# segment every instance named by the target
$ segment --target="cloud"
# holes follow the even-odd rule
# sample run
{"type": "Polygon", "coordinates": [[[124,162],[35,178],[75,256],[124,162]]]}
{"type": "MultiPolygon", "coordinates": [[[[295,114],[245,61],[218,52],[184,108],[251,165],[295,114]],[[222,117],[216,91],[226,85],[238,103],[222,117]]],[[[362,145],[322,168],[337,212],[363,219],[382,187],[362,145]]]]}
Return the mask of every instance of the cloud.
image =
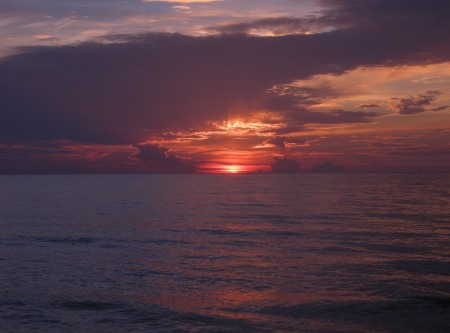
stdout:
{"type": "Polygon", "coordinates": [[[300,165],[297,161],[289,159],[289,158],[285,156],[284,158],[275,157],[275,163],[271,165],[272,169],[272,172],[277,173],[297,173],[301,171],[300,165]]]}
{"type": "Polygon", "coordinates": [[[13,174],[21,174],[40,173],[49,174],[86,173],[124,173],[149,172],[148,168],[140,167],[139,163],[129,158],[133,151],[129,147],[92,145],[80,145],[74,142],[60,142],[55,141],[49,142],[18,144],[4,144],[0,145],[0,173],[13,174]]]}
{"type": "MultiPolygon", "coordinates": [[[[423,94],[402,98],[393,98],[393,100],[398,102],[392,107],[400,114],[407,115],[421,113],[427,111],[426,107],[430,106],[433,102],[437,100],[437,96],[443,93],[439,91],[428,91],[423,94]]],[[[435,111],[439,111],[445,109],[445,107],[432,109],[435,111]]]]}
{"type": "MultiPolygon", "coordinates": [[[[318,45],[308,48],[309,40],[305,35],[292,38],[263,38],[234,36],[192,37],[174,34],[148,34],[139,36],[122,36],[120,41],[105,44],[93,42],[70,46],[30,48],[21,53],[4,59],[0,64],[0,103],[3,120],[0,124],[0,141],[11,140],[20,141],[62,139],[93,143],[126,144],[145,141],[152,131],[183,129],[200,126],[206,122],[226,119],[234,110],[245,107],[249,110],[255,109],[255,102],[268,100],[267,89],[275,84],[285,82],[319,73],[335,73],[336,69],[328,65],[336,61],[337,53],[347,52],[331,44],[331,52],[326,51],[333,36],[329,36],[330,41],[319,41],[318,45]],[[306,62],[309,66],[298,66],[306,62]]],[[[304,122],[313,121],[330,123],[330,116],[305,113],[304,122]]],[[[361,57],[346,65],[349,69],[368,60],[361,57]]],[[[344,121],[344,113],[335,112],[331,118],[344,121]]],[[[292,109],[292,114],[298,118],[303,115],[300,111],[292,109]]]]}
{"type": "MultiPolygon", "coordinates": [[[[369,0],[357,1],[357,3],[353,0],[320,0],[318,1],[327,7],[320,18],[321,21],[333,24],[339,26],[356,27],[374,29],[380,29],[390,28],[396,26],[396,30],[402,30],[404,26],[399,26],[399,17],[402,16],[401,22],[405,25],[411,25],[415,22],[417,28],[421,29],[438,22],[443,23],[450,9],[449,1],[443,0],[369,0]]],[[[293,0],[297,2],[303,0],[293,0]]]]}
{"type": "Polygon", "coordinates": [[[450,106],[439,106],[441,107],[432,108],[431,111],[436,111],[434,112],[445,110],[449,108],[450,106]]]}
{"type": "Polygon", "coordinates": [[[36,39],[45,41],[52,40],[56,40],[57,38],[55,36],[49,35],[34,35],[33,37],[36,39]]]}
{"type": "Polygon", "coordinates": [[[345,171],[344,167],[331,161],[328,161],[314,165],[311,169],[311,172],[318,173],[340,173],[345,171]]]}
{"type": "Polygon", "coordinates": [[[182,5],[175,5],[177,6],[172,6],[173,9],[184,11],[188,11],[191,10],[191,7],[182,5]]]}
{"type": "Polygon", "coordinates": [[[210,31],[223,34],[236,34],[259,35],[264,35],[281,36],[291,34],[309,34],[313,32],[324,28],[323,24],[316,18],[305,18],[283,17],[277,17],[275,18],[266,18],[245,22],[231,23],[210,27],[210,31]]]}
{"type": "Polygon", "coordinates": [[[284,149],[286,148],[287,138],[285,137],[279,136],[277,136],[275,137],[265,141],[266,144],[274,145],[275,146],[281,148],[279,149],[284,149]]]}
{"type": "MultiPolygon", "coordinates": [[[[270,18],[227,26],[215,36],[194,37],[179,34],[159,33],[112,36],[105,39],[71,45],[20,48],[17,53],[0,60],[0,144],[31,144],[47,141],[66,140],[84,144],[133,145],[140,150],[137,156],[168,170],[184,169],[183,160],[168,154],[167,150],[139,144],[163,133],[182,131],[211,130],[211,124],[239,117],[250,117],[253,113],[265,112],[284,125],[272,130],[280,136],[303,128],[308,124],[342,124],[371,122],[382,115],[376,112],[352,111],[343,106],[323,111],[314,109],[325,96],[342,93],[332,91],[325,86],[305,87],[295,92],[275,91],[270,89],[322,74],[340,75],[362,66],[388,67],[431,64],[450,61],[450,20],[450,3],[446,0],[380,0],[364,1],[344,0],[324,1],[328,8],[310,19],[282,18],[270,18]],[[306,35],[299,34],[275,37],[257,37],[244,34],[253,29],[268,29],[272,31],[305,32],[312,28],[319,29],[321,33],[306,35]]],[[[396,99],[396,108],[400,114],[420,113],[431,107],[438,93],[430,91],[422,95],[396,99]]],[[[430,108],[435,111],[443,110],[445,106],[430,108]]],[[[193,1],[175,1],[181,4],[193,1]]]]}
{"type": "Polygon", "coordinates": [[[360,103],[359,108],[373,108],[380,107],[380,105],[378,104],[372,103],[368,103],[370,104],[361,104],[360,103]]]}
{"type": "Polygon", "coordinates": [[[153,168],[149,168],[149,172],[178,173],[191,173],[195,172],[196,168],[195,166],[187,164],[181,159],[172,154],[169,153],[169,149],[167,148],[152,144],[136,144],[132,146],[139,150],[138,154],[133,155],[141,161],[146,162],[153,162],[153,168]]]}
{"type": "Polygon", "coordinates": [[[332,124],[342,124],[363,123],[367,123],[371,122],[375,118],[379,117],[383,114],[375,112],[361,112],[355,111],[337,110],[333,110],[330,112],[307,112],[301,119],[307,123],[332,124]]]}

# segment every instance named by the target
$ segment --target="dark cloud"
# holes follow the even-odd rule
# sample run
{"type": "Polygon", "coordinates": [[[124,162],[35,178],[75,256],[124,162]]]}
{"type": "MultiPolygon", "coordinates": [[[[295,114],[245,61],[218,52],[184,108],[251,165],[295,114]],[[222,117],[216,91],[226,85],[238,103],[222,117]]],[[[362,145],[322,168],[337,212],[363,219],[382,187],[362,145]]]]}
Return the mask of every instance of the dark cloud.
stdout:
{"type": "MultiPolygon", "coordinates": [[[[375,112],[353,112],[342,110],[327,112],[313,112],[306,107],[317,102],[317,95],[292,96],[267,93],[272,87],[319,74],[340,74],[360,66],[388,66],[438,63],[450,60],[450,2],[446,0],[343,0],[323,1],[329,8],[316,16],[305,19],[285,18],[259,20],[224,29],[225,34],[205,37],[193,37],[176,34],[154,33],[135,36],[112,36],[108,40],[61,46],[24,48],[18,53],[0,60],[0,144],[31,143],[59,140],[110,145],[128,145],[146,141],[151,133],[200,128],[208,122],[225,120],[236,110],[270,110],[284,117],[287,124],[278,134],[288,133],[310,123],[328,124],[368,122],[381,115],[375,112]],[[309,35],[297,35],[263,38],[241,34],[254,28],[303,32],[311,28],[331,27],[335,30],[309,35]]],[[[436,93],[428,93],[422,96],[397,100],[400,114],[410,114],[420,112],[436,98],[436,93]]],[[[181,159],[165,156],[172,162],[151,161],[162,164],[169,163],[168,169],[183,169],[181,159]]],[[[148,154],[137,144],[143,157],[148,154]]]]}
{"type": "Polygon", "coordinates": [[[265,141],[266,144],[270,144],[275,146],[283,150],[286,149],[287,137],[277,136],[265,141]]]}
{"type": "MultiPolygon", "coordinates": [[[[393,108],[400,114],[407,115],[421,113],[427,111],[427,107],[431,105],[438,98],[436,97],[442,93],[438,91],[427,91],[426,93],[415,96],[411,96],[404,98],[393,98],[397,103],[393,108]]],[[[437,109],[432,109],[435,111],[444,110],[439,108],[435,108],[437,109]]]]}
{"type": "Polygon", "coordinates": [[[450,106],[439,106],[441,107],[432,108],[431,111],[435,111],[435,112],[444,110],[449,108],[450,106]]]}
{"type": "Polygon", "coordinates": [[[292,120],[301,125],[310,123],[329,124],[361,123],[367,123],[371,122],[375,118],[382,116],[382,114],[377,112],[348,111],[344,110],[332,110],[328,112],[324,112],[312,111],[300,108],[295,110],[290,110],[287,114],[290,120],[292,120]]]}
{"type": "Polygon", "coordinates": [[[131,160],[128,156],[132,153],[131,149],[124,149],[116,150],[118,147],[111,147],[107,146],[103,147],[83,147],[71,142],[55,142],[49,143],[45,142],[43,143],[34,143],[7,145],[0,145],[0,173],[5,174],[28,174],[32,173],[51,174],[103,173],[125,173],[148,172],[148,168],[140,167],[136,161],[131,160]]]}
{"type": "Polygon", "coordinates": [[[68,147],[62,144],[54,142],[43,142],[39,143],[36,143],[24,145],[17,144],[13,145],[0,145],[0,156],[5,158],[8,157],[23,157],[33,155],[62,155],[71,154],[81,155],[81,153],[72,147],[68,147]]]}
{"type": "Polygon", "coordinates": [[[442,29],[446,25],[446,21],[450,10],[450,3],[445,0],[318,0],[323,4],[328,7],[318,19],[327,24],[340,27],[346,26],[351,28],[355,27],[373,29],[382,29],[398,31],[405,33],[405,28],[415,28],[415,30],[425,30],[434,29],[439,25],[442,29]]]}
{"type": "Polygon", "coordinates": [[[316,164],[311,168],[311,172],[318,173],[340,173],[345,171],[345,169],[342,165],[338,164],[333,163],[335,162],[330,161],[326,161],[326,162],[316,164]]]}
{"type": "Polygon", "coordinates": [[[363,104],[359,105],[359,108],[375,108],[380,106],[379,104],[371,103],[369,104],[363,104]]]}
{"type": "Polygon", "coordinates": [[[148,171],[168,173],[190,173],[195,172],[196,168],[195,166],[187,164],[181,159],[172,154],[169,153],[169,149],[167,148],[152,144],[144,144],[140,145],[132,145],[140,151],[134,156],[144,162],[153,162],[153,168],[149,168],[148,171]]]}
{"type": "MultiPolygon", "coordinates": [[[[302,35],[267,38],[233,35],[206,37],[194,37],[172,34],[150,34],[138,36],[120,36],[120,42],[98,43],[83,43],[75,46],[45,47],[24,49],[21,53],[2,60],[0,64],[0,105],[2,116],[0,127],[0,141],[68,139],[83,142],[108,143],[132,143],[145,140],[148,131],[199,126],[206,120],[222,120],[235,108],[265,98],[267,89],[276,85],[322,73],[339,73],[363,65],[392,65],[437,62],[450,58],[449,22],[447,18],[449,13],[449,2],[435,1],[385,1],[362,1],[353,6],[351,1],[332,2],[334,12],[326,12],[321,19],[338,25],[349,20],[352,26],[307,37],[302,35]],[[382,14],[398,23],[395,27],[369,23],[382,14]],[[403,7],[403,13],[395,18],[390,11],[397,13],[403,7]]],[[[334,113],[330,120],[324,115],[317,116],[305,114],[305,122],[330,122],[335,119],[344,121],[344,114],[334,113]]],[[[299,119],[303,116],[298,110],[293,110],[299,119]]]]}
{"type": "Polygon", "coordinates": [[[271,129],[264,130],[260,132],[261,134],[270,133],[275,135],[280,136],[284,135],[301,131],[307,131],[311,130],[309,129],[304,128],[301,124],[288,124],[279,128],[271,129]]]}
{"type": "Polygon", "coordinates": [[[275,157],[275,163],[271,165],[272,169],[272,172],[277,173],[296,173],[301,172],[300,164],[297,161],[290,159],[286,156],[283,158],[275,157]]]}
{"type": "Polygon", "coordinates": [[[337,96],[338,94],[329,87],[309,88],[300,87],[287,90],[283,90],[283,95],[278,95],[274,94],[269,97],[264,105],[266,109],[277,112],[285,117],[290,130],[282,129],[276,133],[279,135],[297,131],[307,124],[315,123],[322,124],[366,123],[371,122],[375,118],[382,116],[382,113],[377,112],[355,111],[350,111],[339,109],[332,110],[324,112],[311,110],[310,106],[322,103],[323,99],[330,96],[337,96]]]}
{"type": "Polygon", "coordinates": [[[127,144],[145,140],[148,131],[166,129],[184,129],[199,125],[206,120],[221,120],[236,106],[260,99],[271,85],[323,71],[330,72],[328,68],[300,49],[305,42],[301,36],[299,40],[238,37],[211,37],[199,38],[165,34],[159,35],[151,34],[126,43],[110,44],[86,43],[76,46],[34,48],[24,53],[4,59],[0,66],[0,104],[3,120],[0,124],[0,141],[27,141],[61,139],[104,144],[127,144]],[[312,65],[307,67],[298,66],[298,58],[310,58],[312,65]],[[293,45],[297,50],[295,56],[287,52],[293,45]],[[277,58],[279,53],[287,58],[280,62],[277,58]]]}
{"type": "MultiPolygon", "coordinates": [[[[416,28],[413,30],[425,30],[434,29],[439,26],[444,29],[448,26],[446,21],[450,10],[450,6],[448,0],[328,0],[317,0],[327,8],[314,15],[300,18],[292,17],[281,17],[257,19],[252,21],[227,24],[211,27],[211,31],[227,34],[249,34],[256,31],[265,31],[270,32],[274,35],[293,34],[301,34],[309,32],[321,32],[339,29],[350,31],[356,29],[363,29],[367,31],[382,31],[407,34],[406,28],[416,28]]],[[[299,2],[303,0],[293,0],[299,2]]]]}
{"type": "Polygon", "coordinates": [[[411,147],[409,148],[405,148],[395,151],[388,152],[385,154],[390,155],[407,156],[427,158],[428,157],[441,157],[449,161],[450,151],[450,147],[411,147]]]}
{"type": "MultiPolygon", "coordinates": [[[[301,125],[294,126],[290,125],[288,125],[277,129],[273,129],[266,131],[269,132],[274,133],[277,135],[283,135],[297,132],[305,130],[301,125]]],[[[263,131],[262,133],[264,133],[263,131]]]]}

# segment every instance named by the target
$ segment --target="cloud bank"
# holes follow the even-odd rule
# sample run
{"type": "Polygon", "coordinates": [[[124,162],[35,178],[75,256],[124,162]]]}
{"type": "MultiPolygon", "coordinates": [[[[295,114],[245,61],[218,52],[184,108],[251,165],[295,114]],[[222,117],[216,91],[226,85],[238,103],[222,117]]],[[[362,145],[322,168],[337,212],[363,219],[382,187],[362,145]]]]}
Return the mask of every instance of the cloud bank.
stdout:
{"type": "MultiPolygon", "coordinates": [[[[302,94],[273,91],[274,87],[320,74],[338,75],[361,66],[393,66],[450,62],[450,3],[446,0],[365,0],[356,2],[351,0],[323,1],[326,8],[318,16],[307,18],[270,18],[220,27],[212,27],[218,34],[211,36],[196,37],[178,34],[160,33],[112,36],[104,40],[73,45],[23,48],[18,53],[0,60],[0,144],[27,144],[65,140],[83,144],[132,145],[140,151],[136,156],[142,161],[152,161],[161,166],[161,170],[172,172],[194,170],[162,147],[141,144],[163,132],[197,130],[207,131],[213,122],[222,121],[238,115],[248,115],[261,111],[268,112],[286,125],[278,129],[276,134],[282,135],[302,129],[305,124],[337,124],[368,123],[381,116],[380,112],[368,112],[376,104],[362,104],[359,111],[332,109],[326,112],[310,109],[317,101],[311,98],[324,92],[319,89],[304,90],[302,94]],[[279,29],[278,37],[258,37],[248,34],[251,29],[279,29]],[[311,30],[319,33],[303,34],[311,30]]],[[[397,113],[407,115],[425,112],[438,94],[435,90],[419,96],[395,99],[397,113]]],[[[283,148],[286,141],[279,137],[268,143],[283,148]]],[[[433,111],[443,110],[447,106],[438,106],[433,111]]],[[[186,3],[193,1],[176,1],[186,3]]]]}

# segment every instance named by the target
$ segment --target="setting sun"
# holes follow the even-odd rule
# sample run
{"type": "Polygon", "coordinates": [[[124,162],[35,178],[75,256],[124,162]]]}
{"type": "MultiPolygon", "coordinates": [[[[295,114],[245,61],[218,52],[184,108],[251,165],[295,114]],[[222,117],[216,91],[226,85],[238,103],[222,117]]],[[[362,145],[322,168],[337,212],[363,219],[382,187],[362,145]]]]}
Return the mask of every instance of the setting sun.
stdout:
{"type": "Polygon", "coordinates": [[[241,173],[243,171],[243,167],[238,165],[227,165],[229,166],[224,166],[223,170],[227,173],[241,173]]]}

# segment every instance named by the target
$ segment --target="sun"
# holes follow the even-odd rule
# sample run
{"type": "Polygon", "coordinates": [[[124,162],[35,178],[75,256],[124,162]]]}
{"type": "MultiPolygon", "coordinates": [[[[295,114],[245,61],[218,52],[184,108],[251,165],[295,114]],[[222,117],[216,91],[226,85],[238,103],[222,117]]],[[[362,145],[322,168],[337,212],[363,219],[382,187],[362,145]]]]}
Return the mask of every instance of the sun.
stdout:
{"type": "Polygon", "coordinates": [[[239,173],[243,171],[243,167],[238,165],[228,165],[223,167],[223,171],[227,173],[239,173]]]}

